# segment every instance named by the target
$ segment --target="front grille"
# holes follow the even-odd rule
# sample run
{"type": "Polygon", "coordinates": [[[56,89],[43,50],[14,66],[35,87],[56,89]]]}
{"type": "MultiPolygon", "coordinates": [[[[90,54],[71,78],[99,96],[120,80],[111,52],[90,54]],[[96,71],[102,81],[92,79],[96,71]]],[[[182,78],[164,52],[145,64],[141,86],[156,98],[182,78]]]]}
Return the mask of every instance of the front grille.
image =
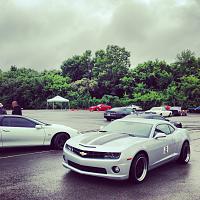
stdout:
{"type": "Polygon", "coordinates": [[[65,147],[65,148],[79,156],[85,158],[100,159],[119,159],[119,158],[121,154],[122,153],[116,152],[104,152],[88,151],[82,150],[71,146],[67,144],[65,147]]]}
{"type": "Polygon", "coordinates": [[[67,148],[74,153],[80,156],[81,157],[88,158],[103,159],[104,159],[105,155],[105,152],[101,152],[89,151],[84,151],[74,147],[72,147],[68,145],[67,148]]]}
{"type": "Polygon", "coordinates": [[[88,166],[80,165],[69,160],[68,161],[68,165],[69,165],[73,167],[82,171],[91,172],[96,173],[107,174],[106,169],[97,167],[92,167],[88,166]]]}

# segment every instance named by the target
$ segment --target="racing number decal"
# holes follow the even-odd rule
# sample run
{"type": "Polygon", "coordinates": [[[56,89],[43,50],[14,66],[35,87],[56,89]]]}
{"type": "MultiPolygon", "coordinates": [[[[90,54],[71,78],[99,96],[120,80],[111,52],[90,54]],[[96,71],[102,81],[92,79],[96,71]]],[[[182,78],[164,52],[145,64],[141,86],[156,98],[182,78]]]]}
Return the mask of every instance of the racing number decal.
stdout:
{"type": "Polygon", "coordinates": [[[163,150],[163,154],[167,154],[169,149],[168,146],[169,145],[165,146],[163,150]]]}

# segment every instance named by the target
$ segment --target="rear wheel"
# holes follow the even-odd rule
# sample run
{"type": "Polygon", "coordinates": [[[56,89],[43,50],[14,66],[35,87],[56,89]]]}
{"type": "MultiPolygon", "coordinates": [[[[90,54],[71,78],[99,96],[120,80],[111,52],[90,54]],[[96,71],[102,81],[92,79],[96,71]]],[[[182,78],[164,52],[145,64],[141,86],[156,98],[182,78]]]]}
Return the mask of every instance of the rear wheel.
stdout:
{"type": "Polygon", "coordinates": [[[70,138],[68,134],[64,133],[60,133],[56,135],[53,141],[53,148],[58,150],[62,150],[66,141],[70,138]]]}
{"type": "Polygon", "coordinates": [[[184,142],[183,147],[182,145],[181,153],[179,157],[178,162],[181,164],[187,164],[189,162],[190,158],[190,146],[189,142],[184,142]]]}
{"type": "Polygon", "coordinates": [[[111,118],[107,118],[106,117],[107,121],[111,121],[111,118]]]}
{"type": "Polygon", "coordinates": [[[136,155],[131,165],[131,166],[129,174],[129,181],[135,184],[137,184],[143,182],[146,177],[148,170],[148,162],[146,156],[144,155],[146,154],[140,153],[136,155]]]}

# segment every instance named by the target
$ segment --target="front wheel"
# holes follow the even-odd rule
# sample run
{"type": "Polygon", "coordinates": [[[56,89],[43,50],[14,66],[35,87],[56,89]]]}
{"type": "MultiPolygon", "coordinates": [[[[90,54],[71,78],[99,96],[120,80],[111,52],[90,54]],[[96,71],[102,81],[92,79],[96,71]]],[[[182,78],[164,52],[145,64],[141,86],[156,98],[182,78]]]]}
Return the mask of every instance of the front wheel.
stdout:
{"type": "Polygon", "coordinates": [[[187,164],[189,162],[190,158],[190,146],[189,142],[184,142],[183,146],[182,147],[180,155],[178,161],[180,164],[187,164]]]}
{"type": "Polygon", "coordinates": [[[70,138],[69,135],[68,135],[65,133],[60,133],[56,135],[53,141],[53,148],[58,150],[62,150],[66,141],[70,138]]]}
{"type": "Polygon", "coordinates": [[[142,153],[140,153],[136,155],[131,165],[129,175],[129,181],[135,184],[137,184],[143,182],[146,177],[148,170],[148,162],[146,156],[142,153]]]}

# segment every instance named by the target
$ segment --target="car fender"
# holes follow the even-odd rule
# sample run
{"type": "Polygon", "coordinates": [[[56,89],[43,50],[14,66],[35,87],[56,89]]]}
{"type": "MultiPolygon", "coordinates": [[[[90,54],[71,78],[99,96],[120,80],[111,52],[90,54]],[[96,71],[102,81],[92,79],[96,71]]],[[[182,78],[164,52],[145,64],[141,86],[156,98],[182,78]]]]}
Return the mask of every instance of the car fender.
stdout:
{"type": "Polygon", "coordinates": [[[140,152],[143,152],[147,155],[148,161],[149,159],[148,151],[144,144],[146,143],[144,142],[143,144],[139,143],[138,144],[134,144],[132,145],[122,152],[122,157],[124,161],[125,162],[129,162],[130,166],[131,166],[132,161],[136,155],[140,152]]]}
{"type": "Polygon", "coordinates": [[[186,129],[182,129],[181,127],[181,129],[177,128],[178,129],[177,132],[178,130],[177,137],[176,136],[175,141],[177,145],[177,151],[179,152],[176,152],[180,155],[182,147],[184,142],[187,141],[190,143],[191,140],[188,132],[186,129]]]}
{"type": "Polygon", "coordinates": [[[53,137],[57,134],[60,133],[64,133],[68,134],[70,138],[78,135],[79,131],[78,133],[78,130],[68,127],[60,125],[59,126],[57,125],[53,125],[53,127],[45,127],[45,137],[44,144],[46,145],[50,145],[53,137]]]}

